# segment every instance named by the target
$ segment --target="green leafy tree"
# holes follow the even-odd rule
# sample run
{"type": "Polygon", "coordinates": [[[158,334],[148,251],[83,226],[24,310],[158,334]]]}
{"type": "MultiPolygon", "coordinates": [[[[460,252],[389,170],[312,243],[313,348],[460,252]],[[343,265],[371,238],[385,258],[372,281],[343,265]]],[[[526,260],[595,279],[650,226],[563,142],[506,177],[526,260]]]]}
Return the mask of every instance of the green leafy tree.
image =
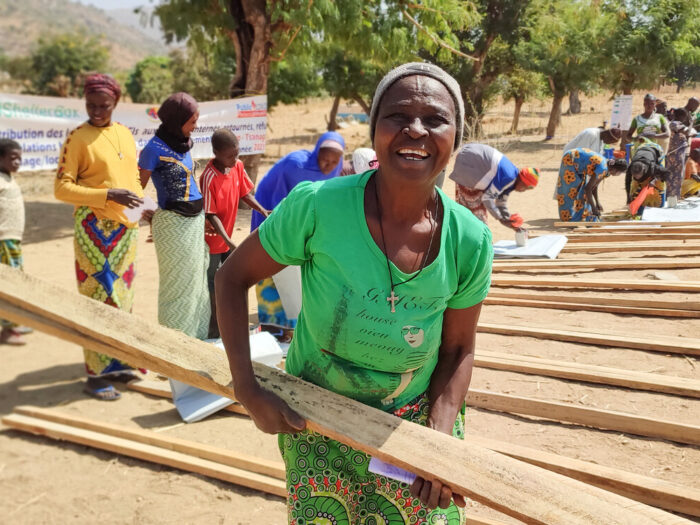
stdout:
{"type": "Polygon", "coordinates": [[[516,48],[516,58],[523,67],[541,73],[547,80],[553,100],[545,136],[551,139],[561,121],[562,103],[567,94],[574,90],[592,90],[602,81],[601,75],[602,67],[609,60],[604,51],[605,43],[612,30],[613,20],[605,14],[598,4],[582,0],[543,0],[532,6],[533,12],[529,17],[531,25],[528,30],[528,38],[520,42],[516,48]]]}
{"type": "MultiPolygon", "coordinates": [[[[227,39],[233,47],[236,66],[229,93],[234,96],[268,93],[268,83],[271,71],[289,72],[294,65],[294,53],[309,46],[341,43],[348,52],[358,51],[367,60],[389,67],[408,56],[416,56],[414,51],[423,46],[430,51],[439,49],[452,50],[460,44],[453,29],[463,29],[477,17],[473,4],[462,0],[428,0],[418,3],[408,3],[404,0],[388,0],[381,2],[366,0],[345,0],[341,2],[330,0],[291,0],[267,2],[263,0],[170,0],[157,6],[155,12],[160,19],[167,38],[173,40],[185,40],[199,29],[214,37],[227,39]],[[289,66],[277,67],[273,64],[288,60],[289,66]]],[[[248,171],[251,176],[256,177],[259,158],[246,157],[248,171]]]]}
{"type": "Polygon", "coordinates": [[[173,75],[174,79],[173,91],[186,91],[199,100],[219,100],[229,98],[229,91],[231,79],[235,71],[235,58],[232,54],[230,43],[221,39],[214,39],[204,35],[197,35],[189,40],[185,50],[176,50],[171,53],[173,75]]]}
{"type": "Polygon", "coordinates": [[[137,63],[129,75],[128,81],[126,83],[126,90],[133,101],[137,103],[149,103],[154,104],[160,102],[173,92],[174,80],[172,70],[172,59],[168,57],[151,56],[144,59],[137,63]]]}
{"type": "Polygon", "coordinates": [[[328,129],[332,130],[337,129],[336,118],[338,106],[341,99],[351,100],[357,102],[365,113],[369,114],[373,92],[377,84],[385,72],[370,61],[363,60],[350,56],[341,47],[337,47],[328,53],[323,68],[322,76],[323,80],[323,87],[335,97],[329,120],[328,129]]]}
{"type": "Polygon", "coordinates": [[[648,89],[655,85],[661,76],[678,64],[700,64],[700,3],[696,0],[609,0],[602,3],[603,10],[615,21],[604,47],[607,58],[605,67],[606,73],[606,85],[617,93],[631,94],[633,89],[648,89]]]}
{"type": "Polygon", "coordinates": [[[505,103],[506,101],[513,100],[515,104],[513,117],[510,129],[510,133],[517,133],[520,115],[523,104],[527,101],[534,98],[541,98],[545,93],[547,89],[545,79],[541,73],[526,70],[521,67],[516,66],[513,70],[499,79],[498,87],[505,103]]]}
{"type": "Polygon", "coordinates": [[[477,0],[473,3],[479,16],[475,23],[454,31],[458,49],[462,55],[456,54],[439,47],[431,49],[425,47],[421,52],[421,56],[440,65],[453,74],[462,87],[465,104],[467,137],[477,137],[481,135],[481,119],[489,103],[498,92],[497,80],[509,74],[516,66],[513,49],[526,35],[528,15],[534,16],[528,9],[533,0],[477,0]]]}
{"type": "Polygon", "coordinates": [[[31,75],[32,91],[37,94],[59,96],[78,96],[81,91],[80,78],[86,73],[92,71],[102,71],[106,69],[109,56],[108,50],[97,37],[90,37],[80,34],[63,34],[52,37],[39,39],[37,48],[31,55],[31,62],[33,71],[31,75]]]}

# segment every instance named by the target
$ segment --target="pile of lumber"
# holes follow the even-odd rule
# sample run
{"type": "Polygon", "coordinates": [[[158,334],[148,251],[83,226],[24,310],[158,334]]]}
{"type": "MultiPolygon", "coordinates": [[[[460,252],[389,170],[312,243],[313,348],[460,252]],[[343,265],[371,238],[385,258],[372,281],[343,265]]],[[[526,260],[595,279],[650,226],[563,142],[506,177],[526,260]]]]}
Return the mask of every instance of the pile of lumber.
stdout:
{"type": "MultiPolygon", "coordinates": [[[[263,365],[255,364],[254,369],[257,378],[263,387],[278,394],[307,420],[307,427],[428,479],[439,479],[459,493],[505,514],[528,523],[582,525],[621,523],[638,525],[690,523],[685,519],[538,466],[517,458],[519,451],[497,452],[471,440],[461,441],[329,392],[263,365]]],[[[0,316],[108,354],[211,392],[235,399],[224,354],[211,345],[191,338],[42,281],[11,268],[0,266],[0,316]]],[[[697,504],[697,498],[691,494],[691,503],[681,504],[685,514],[697,504]]],[[[573,465],[556,467],[560,470],[574,470],[573,465]]],[[[666,487],[670,494],[678,488],[666,487]]],[[[656,497],[647,495],[648,501],[655,501],[656,497]]],[[[28,423],[36,428],[36,420],[28,423]]]]}

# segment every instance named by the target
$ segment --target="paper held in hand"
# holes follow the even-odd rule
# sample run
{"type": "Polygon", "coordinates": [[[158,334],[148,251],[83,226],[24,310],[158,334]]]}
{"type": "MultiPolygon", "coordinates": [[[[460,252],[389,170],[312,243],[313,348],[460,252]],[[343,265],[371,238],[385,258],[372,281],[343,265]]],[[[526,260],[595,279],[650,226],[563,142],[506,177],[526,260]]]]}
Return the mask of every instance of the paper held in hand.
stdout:
{"type": "Polygon", "coordinates": [[[415,474],[385,462],[375,457],[371,457],[368,469],[372,473],[385,476],[385,477],[411,485],[415,480],[417,476],[415,474]]]}
{"type": "Polygon", "coordinates": [[[131,223],[136,223],[140,220],[142,215],[144,211],[152,210],[154,211],[158,209],[157,205],[149,196],[145,196],[142,204],[135,208],[127,208],[123,211],[126,217],[131,223]]]}

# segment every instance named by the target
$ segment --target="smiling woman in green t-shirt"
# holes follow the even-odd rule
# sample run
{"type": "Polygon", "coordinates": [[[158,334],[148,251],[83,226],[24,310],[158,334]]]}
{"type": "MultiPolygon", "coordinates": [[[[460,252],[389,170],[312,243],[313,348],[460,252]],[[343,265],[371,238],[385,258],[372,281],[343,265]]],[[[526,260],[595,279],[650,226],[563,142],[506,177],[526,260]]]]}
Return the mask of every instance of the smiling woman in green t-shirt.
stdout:
{"type": "Polygon", "coordinates": [[[450,525],[464,523],[464,500],[438,481],[417,480],[410,486],[369,472],[367,455],[305,429],[305,421],[278,397],[260,387],[253,374],[249,356],[246,297],[249,286],[289,265],[301,265],[303,305],[286,363],[288,372],[325,388],[445,433],[463,437],[464,401],[471,377],[477,320],[489,287],[492,257],[491,234],[485,225],[435,187],[435,180],[461,142],[463,106],[457,81],[432,64],[405,64],[389,73],[377,87],[370,117],[370,131],[380,168],[357,175],[297,186],[264,223],[228,259],[216,276],[218,320],[229,358],[237,396],[261,430],[280,434],[280,445],[287,469],[290,523],[330,516],[339,522],[359,523],[363,516],[380,515],[391,523],[410,523],[439,518],[450,525]]]}

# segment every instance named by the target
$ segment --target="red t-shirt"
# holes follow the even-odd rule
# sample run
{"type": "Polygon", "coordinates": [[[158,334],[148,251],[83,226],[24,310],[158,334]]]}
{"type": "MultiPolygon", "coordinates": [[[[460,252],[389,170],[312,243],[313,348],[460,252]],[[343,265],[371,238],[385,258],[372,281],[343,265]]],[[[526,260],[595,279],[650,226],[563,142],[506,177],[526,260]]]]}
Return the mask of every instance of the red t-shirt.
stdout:
{"type": "MultiPolygon", "coordinates": [[[[239,159],[226,175],[214,167],[211,159],[206,166],[201,176],[200,185],[204,200],[204,210],[206,214],[215,214],[221,221],[225,230],[230,238],[234,228],[240,198],[245,196],[253,189],[254,185],[245,171],[243,164],[239,159]]],[[[211,254],[218,254],[227,252],[229,247],[219,234],[204,234],[211,254]]]]}

